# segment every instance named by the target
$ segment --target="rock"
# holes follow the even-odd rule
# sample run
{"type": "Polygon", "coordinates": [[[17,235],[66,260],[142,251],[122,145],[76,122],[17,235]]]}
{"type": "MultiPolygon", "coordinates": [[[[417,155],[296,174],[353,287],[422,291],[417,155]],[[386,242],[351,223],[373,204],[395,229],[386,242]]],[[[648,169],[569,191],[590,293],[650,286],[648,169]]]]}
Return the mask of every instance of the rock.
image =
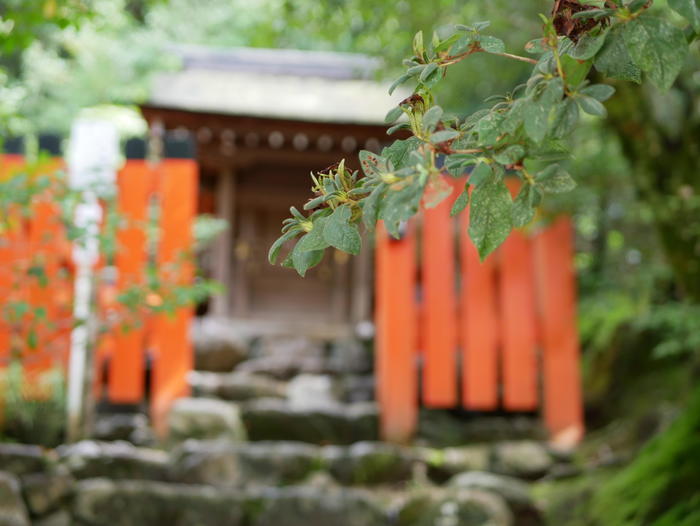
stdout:
{"type": "Polygon", "coordinates": [[[295,410],[310,410],[338,407],[339,401],[332,377],[327,375],[323,375],[301,374],[296,376],[288,383],[287,390],[287,397],[291,408],[295,410]]]}
{"type": "Polygon", "coordinates": [[[325,345],[321,342],[302,337],[292,338],[288,337],[267,337],[261,341],[255,357],[240,363],[236,370],[269,376],[282,380],[287,380],[301,373],[320,374],[327,372],[325,345]]]}
{"type": "Polygon", "coordinates": [[[248,348],[244,341],[226,321],[206,317],[196,321],[192,327],[192,338],[195,351],[195,369],[204,371],[225,372],[231,371],[248,356],[248,348]]]}
{"type": "Polygon", "coordinates": [[[325,361],[321,356],[309,356],[298,358],[291,356],[279,355],[281,356],[265,356],[244,361],[239,364],[237,371],[268,376],[280,380],[287,380],[301,373],[320,374],[326,372],[325,361]]]}
{"type": "Polygon", "coordinates": [[[554,460],[546,448],[543,444],[535,441],[501,442],[495,446],[493,456],[493,471],[497,473],[528,479],[535,479],[544,476],[553,465],[554,460]]]}
{"type": "Polygon", "coordinates": [[[423,490],[411,494],[399,510],[396,522],[397,526],[434,526],[438,525],[461,526],[514,526],[514,519],[504,499],[494,493],[477,490],[423,490]]]}
{"type": "Polygon", "coordinates": [[[471,446],[455,447],[440,449],[434,449],[424,448],[419,450],[421,459],[427,464],[429,477],[437,482],[442,483],[455,474],[471,470],[483,471],[488,469],[490,461],[491,450],[489,446],[485,445],[469,445],[471,446]]]}
{"type": "Polygon", "coordinates": [[[351,374],[343,376],[339,381],[339,383],[341,401],[345,403],[372,402],[375,398],[375,378],[372,374],[362,375],[351,374]]]}
{"type": "Polygon", "coordinates": [[[219,438],[224,438],[236,441],[245,440],[246,434],[241,420],[239,408],[235,404],[214,399],[198,398],[181,398],[174,402],[168,415],[168,438],[174,442],[180,441],[190,438],[210,439],[219,438]]]}
{"type": "Polygon", "coordinates": [[[168,455],[163,451],[153,449],[136,447],[132,444],[124,441],[112,442],[101,442],[86,440],[71,445],[61,446],[57,449],[63,463],[77,479],[81,479],[97,477],[107,477],[116,479],[168,480],[168,455]]]}
{"type": "Polygon", "coordinates": [[[264,376],[242,372],[220,373],[193,371],[187,376],[195,396],[217,398],[232,401],[242,401],[259,398],[284,398],[286,394],[286,384],[264,376]]]}
{"type": "Polygon", "coordinates": [[[325,490],[313,487],[289,487],[287,488],[269,488],[260,492],[255,506],[257,511],[252,515],[251,526],[380,526],[386,523],[386,518],[380,507],[364,493],[347,489],[325,490]]]}
{"type": "Polygon", "coordinates": [[[258,442],[241,445],[238,450],[239,465],[244,480],[250,484],[265,485],[284,485],[296,483],[306,478],[313,472],[320,468],[320,451],[318,447],[308,444],[292,442],[258,442]]]}
{"type": "Polygon", "coordinates": [[[247,429],[249,438],[254,441],[265,440],[289,440],[321,444],[347,444],[364,440],[378,440],[378,414],[375,404],[357,404],[339,405],[338,407],[303,411],[294,410],[284,401],[272,399],[262,399],[242,404],[243,420],[247,429]]]}
{"type": "Polygon", "coordinates": [[[320,465],[320,452],[317,447],[307,444],[291,442],[277,442],[235,443],[220,441],[199,441],[189,440],[180,445],[173,453],[173,477],[177,482],[208,484],[223,487],[274,485],[290,484],[301,481],[320,465]]]}
{"type": "Polygon", "coordinates": [[[68,510],[62,509],[42,518],[34,520],[33,523],[34,526],[72,526],[73,522],[68,510]]]}
{"type": "Polygon", "coordinates": [[[0,471],[0,526],[29,526],[30,524],[26,508],[20,493],[20,485],[16,476],[8,472],[0,471]]]}
{"type": "Polygon", "coordinates": [[[127,441],[140,446],[147,446],[155,443],[155,437],[151,428],[147,416],[141,413],[120,413],[118,414],[109,414],[99,415],[96,419],[93,431],[93,438],[102,441],[114,441],[118,440],[127,441]]]}
{"type": "Polygon", "coordinates": [[[436,447],[453,447],[477,443],[486,443],[507,440],[543,440],[547,436],[538,419],[526,417],[502,417],[498,416],[476,417],[459,417],[443,410],[422,410],[419,415],[417,442],[436,447]]]}
{"type": "Polygon", "coordinates": [[[21,475],[44,470],[48,464],[48,459],[43,450],[40,446],[32,445],[8,443],[0,443],[0,468],[16,475],[21,475]]]}
{"type": "Polygon", "coordinates": [[[412,476],[412,469],[415,459],[409,450],[395,445],[379,442],[358,442],[349,447],[327,446],[324,450],[324,458],[333,477],[341,484],[373,485],[380,484],[393,484],[408,481],[412,476]]]}
{"type": "Polygon", "coordinates": [[[498,494],[505,499],[513,513],[516,526],[534,526],[543,524],[543,520],[531,497],[528,485],[520,480],[506,476],[485,472],[474,471],[458,474],[447,483],[451,487],[463,490],[478,490],[487,491],[498,494]]]}
{"type": "Polygon", "coordinates": [[[241,494],[225,493],[211,487],[201,486],[189,486],[149,481],[112,481],[104,479],[89,479],[77,484],[73,506],[73,515],[77,521],[95,526],[132,526],[136,525],[153,526],[243,526],[245,518],[244,498],[241,494]]]}
{"type": "Polygon", "coordinates": [[[373,359],[369,346],[364,345],[358,341],[354,340],[353,341],[337,342],[331,346],[327,362],[327,371],[338,374],[363,374],[371,372],[373,367],[373,359]]]}
{"type": "Polygon", "coordinates": [[[227,441],[212,441],[186,440],[175,448],[171,454],[171,478],[177,482],[192,484],[205,484],[224,487],[234,487],[243,483],[234,444],[227,441]]]}
{"type": "Polygon", "coordinates": [[[30,512],[34,515],[40,516],[55,510],[61,505],[63,500],[68,496],[74,483],[74,480],[69,471],[65,466],[58,466],[47,473],[35,473],[23,476],[21,480],[24,497],[30,512]]]}

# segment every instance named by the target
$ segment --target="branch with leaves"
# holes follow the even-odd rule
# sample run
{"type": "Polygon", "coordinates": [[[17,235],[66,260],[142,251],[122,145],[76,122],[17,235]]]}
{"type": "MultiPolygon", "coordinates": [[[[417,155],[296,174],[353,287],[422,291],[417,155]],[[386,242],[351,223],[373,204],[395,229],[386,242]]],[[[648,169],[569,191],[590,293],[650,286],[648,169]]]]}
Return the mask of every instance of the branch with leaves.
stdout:
{"type": "Polygon", "coordinates": [[[356,255],[361,247],[360,224],[371,230],[380,219],[390,234],[398,238],[401,223],[413,217],[422,205],[429,208],[448,196],[452,188],[443,178],[469,176],[451,211],[455,216],[469,206],[469,235],[483,259],[496,249],[514,229],[530,223],[540,202],[548,194],[571,191],[576,183],[560,163],[571,155],[566,140],[579,123],[581,112],[605,118],[607,112],[603,103],[615,93],[613,85],[589,83],[588,76],[593,69],[606,78],[641,83],[643,73],[658,88],[668,91],[683,67],[688,49],[700,30],[700,11],[693,0],[669,0],[668,5],[689,22],[684,29],[669,20],[665,9],[653,9],[653,0],[607,0],[588,5],[572,0],[557,0],[549,17],[542,15],[543,35],[525,44],[526,57],[508,52],[502,39],[484,33],[489,22],[455,26],[451,33],[443,37],[435,33],[427,45],[420,31],[413,40],[413,56],[403,61],[407,71],[392,84],[390,93],[405,82],[415,82],[414,93],[387,114],[388,134],[406,128],[412,135],[383,149],[380,155],[361,150],[359,158],[363,175],[347,168],[343,161],[312,176],[314,197],[304,206],[307,215],[292,207],[292,217],[284,221],[281,237],[271,247],[268,260],[275,264],[285,243],[297,240],[281,264],[296,269],[301,275],[320,262],[328,246],[356,255]],[[479,52],[534,65],[528,80],[508,94],[491,98],[492,107],[462,118],[446,114],[435,102],[433,91],[450,67],[479,52]],[[522,183],[514,200],[505,183],[505,176],[516,176],[522,183]]]}

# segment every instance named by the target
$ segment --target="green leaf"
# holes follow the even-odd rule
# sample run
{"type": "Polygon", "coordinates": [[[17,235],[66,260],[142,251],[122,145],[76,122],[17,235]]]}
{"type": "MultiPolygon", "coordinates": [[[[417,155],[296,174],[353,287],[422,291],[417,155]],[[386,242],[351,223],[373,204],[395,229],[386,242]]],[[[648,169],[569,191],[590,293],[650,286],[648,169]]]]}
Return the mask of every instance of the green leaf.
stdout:
{"type": "Polygon", "coordinates": [[[557,78],[550,81],[539,97],[525,104],[524,109],[524,119],[525,131],[530,138],[537,143],[541,142],[547,134],[549,126],[549,116],[555,104],[560,101],[563,95],[563,89],[561,79],[557,78]]]}
{"type": "Polygon", "coordinates": [[[463,53],[469,49],[473,42],[473,38],[469,35],[461,37],[459,40],[457,40],[450,50],[450,55],[457,55],[463,53]]]}
{"type": "Polygon", "coordinates": [[[434,144],[440,143],[446,141],[453,139],[459,136],[460,132],[456,130],[446,129],[448,130],[443,130],[433,133],[430,138],[430,142],[434,144]]]}
{"type": "Polygon", "coordinates": [[[485,52],[490,53],[504,53],[506,49],[505,44],[501,39],[491,36],[485,35],[480,36],[478,41],[480,46],[485,52]]]}
{"type": "Polygon", "coordinates": [[[387,135],[391,135],[397,131],[401,129],[410,129],[410,124],[405,122],[402,122],[390,127],[386,132],[387,135]]]}
{"type": "Polygon", "coordinates": [[[469,234],[477,250],[482,261],[506,239],[512,229],[512,201],[510,193],[501,176],[495,174],[482,184],[473,189],[471,199],[469,234]]]}
{"type": "Polygon", "coordinates": [[[358,155],[362,169],[362,170],[367,177],[377,177],[384,173],[390,172],[387,160],[382,156],[366,150],[361,150],[358,155]]]}
{"type": "Polygon", "coordinates": [[[669,7],[685,18],[692,26],[696,32],[700,32],[700,8],[698,8],[696,0],[668,0],[669,7]]]}
{"type": "Polygon", "coordinates": [[[399,238],[399,226],[401,222],[409,219],[417,213],[425,186],[425,182],[421,180],[411,182],[407,181],[389,188],[384,199],[381,204],[379,217],[385,221],[385,225],[389,233],[395,238],[399,238]]]}
{"type": "Polygon", "coordinates": [[[573,131],[579,121],[579,106],[573,99],[567,98],[564,103],[557,106],[553,127],[553,136],[557,138],[563,138],[573,131]]]}
{"type": "Polygon", "coordinates": [[[443,109],[439,106],[432,106],[423,116],[423,127],[427,130],[432,130],[436,126],[443,114],[443,109]]]}
{"type": "Polygon", "coordinates": [[[604,117],[607,115],[607,111],[603,104],[594,98],[584,95],[580,95],[575,98],[582,110],[587,113],[596,116],[604,117]]]}
{"type": "Polygon", "coordinates": [[[525,150],[523,146],[516,144],[508,147],[495,154],[494,159],[501,164],[511,164],[515,163],[519,161],[523,158],[525,154],[525,150]]]}
{"type": "Polygon", "coordinates": [[[463,212],[469,203],[470,198],[469,189],[469,184],[465,184],[465,186],[463,190],[457,198],[454,203],[449,214],[453,217],[463,212]]]}
{"type": "Polygon", "coordinates": [[[387,186],[383,183],[381,183],[375,187],[369,195],[361,201],[363,208],[363,221],[367,229],[373,230],[377,221],[379,206],[379,202],[387,186]]]}
{"type": "Polygon", "coordinates": [[[482,162],[476,165],[470,174],[469,179],[469,184],[476,186],[480,185],[485,181],[489,179],[493,176],[493,171],[490,164],[482,162]]]}
{"type": "Polygon", "coordinates": [[[394,92],[396,88],[405,82],[413,77],[413,75],[409,74],[404,74],[393,82],[389,88],[388,92],[390,95],[394,92]]]}
{"type": "Polygon", "coordinates": [[[324,250],[312,251],[306,251],[296,250],[299,245],[298,242],[293,251],[292,251],[291,258],[285,262],[286,267],[290,265],[296,270],[300,276],[304,277],[308,269],[312,268],[318,264],[322,259],[324,254],[324,250]]]}
{"type": "Polygon", "coordinates": [[[401,107],[397,106],[389,110],[389,111],[385,117],[385,123],[389,124],[395,122],[403,113],[403,111],[401,107]]]}
{"type": "Polygon", "coordinates": [[[527,102],[525,99],[516,99],[511,105],[502,124],[503,131],[513,134],[522,123],[524,118],[524,109],[527,102]]]}
{"type": "Polygon", "coordinates": [[[615,92],[615,88],[612,86],[604,84],[596,84],[594,85],[588,86],[582,89],[579,93],[592,97],[597,100],[601,102],[605,101],[611,97],[615,92]]]}
{"type": "Polygon", "coordinates": [[[576,183],[570,175],[562,168],[557,163],[549,166],[535,176],[535,180],[539,188],[546,193],[564,193],[572,190],[576,187],[576,183]]]}
{"type": "Polygon", "coordinates": [[[541,54],[546,52],[548,48],[547,47],[546,42],[543,38],[539,38],[527,42],[524,48],[527,53],[534,54],[541,54]]]}
{"type": "Polygon", "coordinates": [[[643,15],[625,24],[623,31],[624,40],[630,56],[636,65],[643,71],[647,73],[651,81],[659,88],[665,90],[669,89],[682,69],[689,49],[683,31],[664,19],[643,15]]]}
{"type": "Polygon", "coordinates": [[[533,185],[528,183],[524,183],[513,203],[513,225],[515,228],[519,228],[529,223],[533,219],[535,212],[535,205],[533,205],[532,195],[537,191],[533,185]]]}
{"type": "Polygon", "coordinates": [[[608,77],[622,80],[626,80],[641,83],[641,71],[634,63],[627,49],[621,28],[616,27],[611,30],[601,51],[597,54],[594,64],[597,70],[608,77]]]}
{"type": "Polygon", "coordinates": [[[287,232],[277,239],[270,248],[268,254],[268,259],[271,264],[275,264],[280,251],[283,245],[288,241],[299,235],[300,232],[297,230],[287,232]]]}
{"type": "Polygon", "coordinates": [[[562,68],[569,85],[578,85],[585,80],[592,66],[593,62],[592,60],[581,61],[573,58],[565,54],[561,59],[562,68]]]}
{"type": "Polygon", "coordinates": [[[334,212],[328,217],[323,230],[323,237],[328,244],[338,249],[349,253],[355,255],[359,253],[361,245],[361,238],[357,226],[350,222],[352,211],[349,205],[342,205],[334,210],[334,212]]]}
{"type": "Polygon", "coordinates": [[[436,62],[431,62],[422,70],[419,77],[419,81],[424,84],[428,82],[431,77],[437,72],[438,66],[436,62]]]}
{"type": "Polygon", "coordinates": [[[435,46],[434,49],[435,53],[439,53],[439,52],[447,50],[451,46],[457,42],[464,37],[458,33],[454,33],[444,40],[439,43],[439,45],[435,46]]]}
{"type": "Polygon", "coordinates": [[[405,167],[408,160],[409,154],[419,146],[421,142],[417,137],[411,137],[404,140],[397,140],[389,146],[384,148],[381,153],[382,157],[386,159],[393,165],[394,169],[398,170],[405,167]]]}
{"type": "Polygon", "coordinates": [[[568,54],[573,58],[579,60],[588,60],[594,57],[604,45],[607,34],[604,30],[597,35],[591,35],[589,32],[583,35],[569,52],[568,54]]]}
{"type": "Polygon", "coordinates": [[[419,30],[415,35],[413,41],[413,50],[414,54],[418,57],[422,57],[425,51],[424,45],[423,32],[419,30]]]}
{"type": "Polygon", "coordinates": [[[304,251],[322,250],[328,247],[329,243],[324,238],[324,230],[328,217],[320,217],[314,221],[312,230],[303,236],[298,242],[294,250],[304,251]]]}
{"type": "Polygon", "coordinates": [[[497,143],[498,137],[502,134],[501,125],[505,117],[501,113],[491,112],[477,122],[475,129],[479,136],[479,142],[484,146],[491,146],[497,143]]]}

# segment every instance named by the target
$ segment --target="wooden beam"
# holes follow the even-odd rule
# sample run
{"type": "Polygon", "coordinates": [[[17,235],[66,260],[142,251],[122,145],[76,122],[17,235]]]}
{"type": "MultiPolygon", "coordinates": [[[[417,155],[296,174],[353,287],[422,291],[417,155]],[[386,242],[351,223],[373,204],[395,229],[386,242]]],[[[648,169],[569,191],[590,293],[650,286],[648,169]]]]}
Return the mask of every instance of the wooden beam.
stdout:
{"type": "Polygon", "coordinates": [[[212,278],[225,286],[225,291],[214,297],[212,303],[212,315],[224,317],[231,315],[232,265],[234,209],[235,177],[231,170],[224,170],[219,173],[217,182],[216,213],[218,218],[226,220],[228,224],[228,228],[220,234],[214,245],[212,264],[212,278]]]}

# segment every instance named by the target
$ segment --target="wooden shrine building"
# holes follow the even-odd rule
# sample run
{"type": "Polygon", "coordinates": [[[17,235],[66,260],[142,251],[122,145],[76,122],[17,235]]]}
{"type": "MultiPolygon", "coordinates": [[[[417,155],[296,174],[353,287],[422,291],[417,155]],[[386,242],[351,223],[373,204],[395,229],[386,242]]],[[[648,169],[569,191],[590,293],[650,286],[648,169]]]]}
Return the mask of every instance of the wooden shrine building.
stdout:
{"type": "Polygon", "coordinates": [[[196,156],[200,169],[199,213],[211,213],[228,221],[231,229],[218,240],[206,265],[211,276],[226,285],[228,293],[214,300],[207,315],[229,318],[246,331],[261,332],[284,330],[331,337],[349,333],[357,322],[372,319],[372,252],[366,249],[360,257],[352,258],[336,250],[302,280],[292,270],[267,264],[267,250],[277,236],[291,204],[301,208],[310,195],[310,173],[346,158],[352,167],[360,149],[379,150],[388,140],[383,119],[387,111],[401,98],[401,94],[388,95],[387,86],[373,81],[380,61],[361,55],[290,50],[244,49],[215,50],[208,48],[187,47],[176,49],[182,59],[182,70],[156,76],[149,101],[141,108],[154,133],[191,134],[196,144],[196,156]]]}

